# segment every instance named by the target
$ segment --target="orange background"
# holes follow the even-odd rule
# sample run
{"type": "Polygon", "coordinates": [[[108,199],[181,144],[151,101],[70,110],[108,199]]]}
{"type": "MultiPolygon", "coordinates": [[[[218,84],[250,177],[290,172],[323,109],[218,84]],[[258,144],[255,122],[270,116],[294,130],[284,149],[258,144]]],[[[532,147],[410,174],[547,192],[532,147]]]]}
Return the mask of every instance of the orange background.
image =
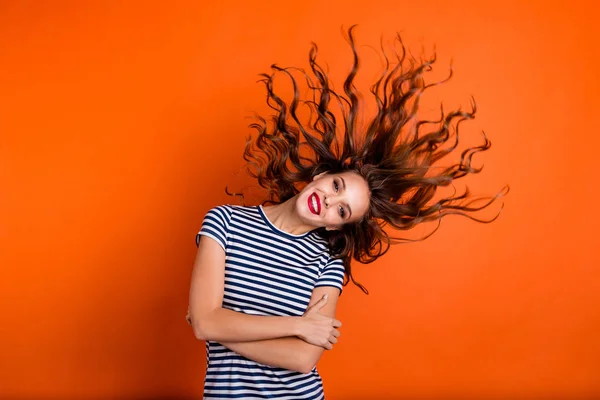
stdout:
{"type": "Polygon", "coordinates": [[[263,87],[255,81],[273,63],[306,67],[310,40],[320,44],[320,56],[338,78],[348,71],[351,58],[340,29],[358,22],[357,39],[366,60],[375,55],[365,45],[378,46],[380,34],[389,39],[398,29],[409,48],[431,54],[434,43],[438,51],[437,77],[444,77],[452,57],[455,75],[445,87],[444,104],[467,107],[472,94],[479,108],[476,119],[460,127],[475,137],[483,128],[493,142],[492,149],[474,160],[485,165],[483,173],[467,183],[476,194],[493,194],[507,182],[512,187],[500,219],[488,226],[457,217],[445,219],[440,230],[425,242],[399,246],[375,264],[354,267],[358,280],[370,289],[369,297],[349,286],[341,299],[338,316],[344,323],[341,342],[319,363],[328,399],[555,399],[600,398],[600,272],[598,268],[597,148],[599,144],[598,12],[596,2],[523,2],[377,1],[354,2],[344,1],[262,2],[84,2],[2,1],[0,14],[0,399],[201,398],[206,352],[185,322],[190,276],[195,253],[194,237],[208,208],[232,201],[222,191],[242,165],[241,155],[251,112],[265,112],[263,87]]]}

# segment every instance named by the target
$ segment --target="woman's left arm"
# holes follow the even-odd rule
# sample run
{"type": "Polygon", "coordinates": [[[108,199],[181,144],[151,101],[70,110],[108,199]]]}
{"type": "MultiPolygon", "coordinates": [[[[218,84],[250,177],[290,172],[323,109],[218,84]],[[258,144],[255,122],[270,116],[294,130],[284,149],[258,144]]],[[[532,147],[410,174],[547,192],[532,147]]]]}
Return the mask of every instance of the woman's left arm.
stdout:
{"type": "MultiPolygon", "coordinates": [[[[283,368],[308,374],[317,363],[325,349],[322,347],[310,344],[297,337],[286,337],[286,338],[241,342],[221,342],[222,345],[237,353],[258,363],[270,366],[283,368]]],[[[318,312],[328,317],[335,318],[337,302],[340,293],[338,288],[328,286],[324,287],[318,287],[313,290],[309,304],[309,308],[315,304],[327,293],[327,302],[318,312]]]]}

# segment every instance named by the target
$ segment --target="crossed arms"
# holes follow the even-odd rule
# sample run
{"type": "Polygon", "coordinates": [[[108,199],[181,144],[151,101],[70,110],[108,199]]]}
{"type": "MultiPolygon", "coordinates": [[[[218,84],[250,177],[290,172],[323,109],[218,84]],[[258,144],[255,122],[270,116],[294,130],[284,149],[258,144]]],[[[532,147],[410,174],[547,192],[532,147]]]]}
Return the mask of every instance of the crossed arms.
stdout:
{"type": "Polygon", "coordinates": [[[308,374],[316,364],[325,349],[331,349],[338,339],[341,323],[335,319],[335,314],[339,291],[336,287],[318,287],[314,289],[306,313],[301,317],[256,316],[244,314],[223,308],[225,253],[216,241],[208,237],[203,237],[199,243],[191,281],[189,307],[187,318],[197,339],[216,341],[239,354],[261,364],[283,368],[308,374]]]}

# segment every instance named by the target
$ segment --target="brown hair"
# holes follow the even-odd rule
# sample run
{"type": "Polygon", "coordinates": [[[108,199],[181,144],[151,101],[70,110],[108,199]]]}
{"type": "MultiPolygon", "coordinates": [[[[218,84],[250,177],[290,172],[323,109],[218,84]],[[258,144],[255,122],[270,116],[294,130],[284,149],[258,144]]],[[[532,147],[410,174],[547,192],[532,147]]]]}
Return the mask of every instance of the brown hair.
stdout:
{"type": "Polygon", "coordinates": [[[358,222],[346,224],[339,230],[319,229],[319,234],[327,240],[333,255],[344,259],[346,274],[344,285],[351,281],[367,293],[366,289],[353,279],[351,267],[351,258],[363,263],[369,263],[386,253],[392,243],[422,240],[436,232],[443,217],[453,214],[466,216],[478,222],[490,223],[501,213],[489,220],[478,219],[468,214],[483,209],[508,192],[508,185],[493,197],[473,198],[466,186],[464,193],[443,198],[432,204],[428,204],[440,186],[449,186],[454,180],[482,171],[471,164],[474,154],[488,150],[492,144],[483,132],[483,144],[462,151],[459,162],[432,173],[432,165],[457,148],[459,140],[459,124],[474,117],[477,108],[473,99],[471,112],[458,110],[445,114],[442,107],[440,120],[415,120],[420,98],[426,89],[447,81],[452,75],[452,69],[446,80],[426,85],[423,76],[435,61],[437,56],[419,63],[410,55],[407,62],[406,50],[399,35],[397,40],[401,47],[400,55],[395,51],[396,62],[392,65],[384,49],[385,69],[370,89],[377,106],[377,114],[359,128],[357,120],[363,101],[353,82],[359,67],[359,58],[353,34],[354,26],[349,29],[347,38],[353,54],[353,65],[343,84],[344,94],[336,93],[324,69],[316,62],[317,46],[313,42],[308,61],[313,77],[298,68],[281,68],[272,64],[273,73],[260,75],[266,87],[268,106],[275,111],[269,122],[260,116],[249,126],[259,132],[255,139],[249,138],[244,153],[248,171],[270,195],[264,203],[281,203],[299,193],[301,184],[310,182],[314,176],[322,172],[335,173],[353,171],[365,178],[371,193],[370,207],[366,215],[358,222]],[[417,240],[389,236],[385,228],[409,230],[422,222],[439,221],[436,230],[417,240]],[[293,98],[288,105],[274,90],[274,76],[283,73],[293,85],[293,98]],[[305,79],[312,98],[302,101],[293,71],[300,71],[305,79]],[[299,105],[307,106],[310,112],[309,121],[302,122],[297,114],[299,105]],[[342,121],[338,121],[334,112],[342,113],[342,121]],[[424,132],[424,128],[433,125],[434,129],[424,132]],[[448,141],[449,147],[442,148],[448,141]]]}

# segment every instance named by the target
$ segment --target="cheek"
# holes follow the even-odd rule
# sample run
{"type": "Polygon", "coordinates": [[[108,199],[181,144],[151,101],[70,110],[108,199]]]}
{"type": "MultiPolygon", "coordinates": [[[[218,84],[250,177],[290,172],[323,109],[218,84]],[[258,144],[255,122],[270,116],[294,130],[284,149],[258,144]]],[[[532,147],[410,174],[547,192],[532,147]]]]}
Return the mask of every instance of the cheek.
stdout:
{"type": "Polygon", "coordinates": [[[331,223],[336,224],[340,223],[341,218],[340,217],[338,212],[338,208],[337,206],[333,206],[333,207],[328,209],[326,217],[327,221],[331,223]]]}

